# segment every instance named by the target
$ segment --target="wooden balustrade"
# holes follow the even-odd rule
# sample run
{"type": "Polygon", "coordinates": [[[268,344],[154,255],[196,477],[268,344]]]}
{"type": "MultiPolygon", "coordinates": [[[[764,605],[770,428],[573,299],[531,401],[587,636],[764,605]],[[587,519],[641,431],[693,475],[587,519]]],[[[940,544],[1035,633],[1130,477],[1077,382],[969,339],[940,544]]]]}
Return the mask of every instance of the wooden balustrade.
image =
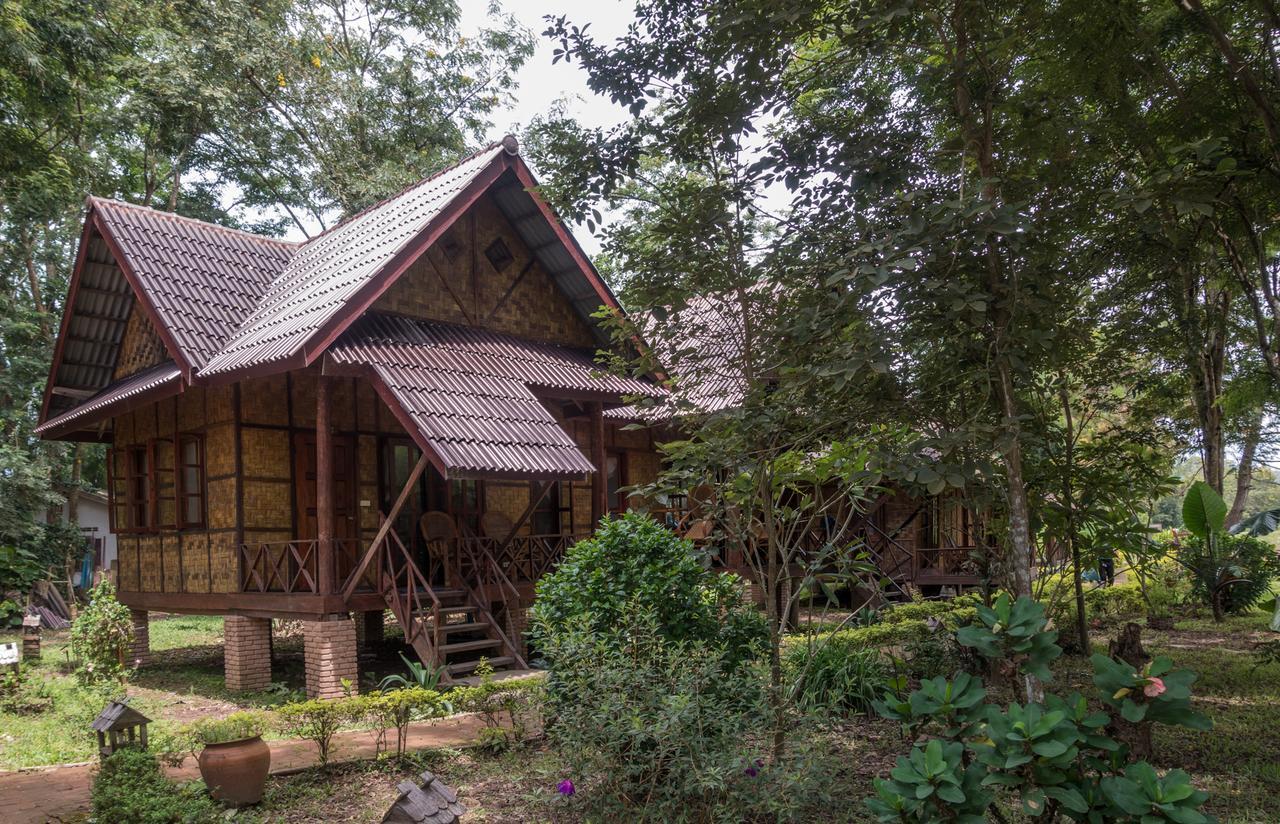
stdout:
{"type": "Polygon", "coordinates": [[[258,542],[240,545],[240,583],[242,592],[305,593],[317,592],[318,544],[316,540],[280,542],[258,542]]]}

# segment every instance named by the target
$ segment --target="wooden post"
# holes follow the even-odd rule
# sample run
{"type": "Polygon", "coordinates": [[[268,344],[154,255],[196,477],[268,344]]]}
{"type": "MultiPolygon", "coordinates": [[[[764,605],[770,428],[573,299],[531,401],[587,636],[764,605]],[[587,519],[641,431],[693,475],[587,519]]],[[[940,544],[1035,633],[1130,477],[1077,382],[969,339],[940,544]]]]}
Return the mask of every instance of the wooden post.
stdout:
{"type": "Polygon", "coordinates": [[[318,375],[316,391],[316,513],[318,568],[318,589],[321,594],[330,594],[335,590],[334,575],[334,512],[333,489],[333,450],[331,426],[331,379],[318,375]]]}
{"type": "Polygon", "coordinates": [[[607,459],[605,449],[605,434],[602,403],[596,402],[590,405],[592,461],[597,468],[592,480],[592,519],[593,529],[608,512],[607,459]]]}

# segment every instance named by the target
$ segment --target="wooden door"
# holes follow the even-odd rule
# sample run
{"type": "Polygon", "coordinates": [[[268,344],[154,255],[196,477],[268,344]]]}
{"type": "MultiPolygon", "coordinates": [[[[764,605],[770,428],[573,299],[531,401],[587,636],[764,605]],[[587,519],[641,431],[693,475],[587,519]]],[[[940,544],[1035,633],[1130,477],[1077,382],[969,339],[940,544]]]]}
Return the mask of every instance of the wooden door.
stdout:
{"type": "MultiPolygon", "coordinates": [[[[354,470],[354,440],[352,436],[333,435],[333,466],[334,540],[352,545],[356,536],[357,516],[354,470]]],[[[298,515],[298,538],[303,541],[317,538],[316,497],[316,439],[314,433],[299,432],[294,435],[295,485],[295,504],[298,515]]]]}

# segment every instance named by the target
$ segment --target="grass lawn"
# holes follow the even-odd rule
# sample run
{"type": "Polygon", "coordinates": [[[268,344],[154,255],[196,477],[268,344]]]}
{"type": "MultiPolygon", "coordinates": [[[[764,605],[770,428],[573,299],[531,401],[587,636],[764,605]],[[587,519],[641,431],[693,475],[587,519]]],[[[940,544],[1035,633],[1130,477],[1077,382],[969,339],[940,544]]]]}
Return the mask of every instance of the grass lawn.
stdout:
{"type": "MultiPolygon", "coordinates": [[[[1213,796],[1208,809],[1224,824],[1277,821],[1273,800],[1280,791],[1280,663],[1258,666],[1251,647],[1258,641],[1276,636],[1266,630],[1269,614],[1259,611],[1218,624],[1204,618],[1182,621],[1169,631],[1143,631],[1148,653],[1168,656],[1201,674],[1194,688],[1196,707],[1213,718],[1215,729],[1205,732],[1157,727],[1155,764],[1161,769],[1184,768],[1213,796]]],[[[238,813],[234,820],[249,822],[377,821],[395,797],[397,783],[428,768],[459,790],[472,824],[582,821],[576,805],[555,795],[555,784],[565,776],[561,759],[542,742],[534,742],[519,752],[494,756],[475,751],[436,750],[417,753],[405,763],[384,760],[271,778],[264,804],[238,813]]],[[[157,664],[139,674],[129,689],[140,709],[158,721],[153,730],[206,714],[278,704],[300,686],[300,642],[284,628],[276,642],[278,684],[271,691],[246,696],[227,694],[222,682],[220,618],[177,617],[152,622],[152,645],[157,664]]],[[[91,759],[92,739],[85,731],[102,700],[65,673],[65,632],[46,636],[46,655],[36,673],[47,682],[54,702],[52,711],[33,716],[0,715],[0,769],[91,759]]],[[[886,772],[906,746],[895,723],[855,716],[832,727],[822,741],[832,779],[829,792],[835,802],[816,803],[811,822],[867,822],[860,800],[871,793],[871,779],[886,772]]],[[[1091,668],[1084,657],[1060,659],[1052,690],[1090,689],[1091,668]]],[[[1110,631],[1095,631],[1094,647],[1104,651],[1110,631]]]]}

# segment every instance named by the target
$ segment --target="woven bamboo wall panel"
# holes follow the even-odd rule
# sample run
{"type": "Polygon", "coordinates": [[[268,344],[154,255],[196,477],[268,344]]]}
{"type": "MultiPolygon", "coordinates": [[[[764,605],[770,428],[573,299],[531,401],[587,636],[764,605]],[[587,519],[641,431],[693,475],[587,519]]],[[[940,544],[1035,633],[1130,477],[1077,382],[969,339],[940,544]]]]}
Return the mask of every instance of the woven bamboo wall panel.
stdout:
{"type": "Polygon", "coordinates": [[[135,301],[127,322],[125,331],[121,344],[113,379],[118,380],[170,359],[167,351],[145,310],[135,301]]]}
{"type": "Polygon", "coordinates": [[[444,252],[444,243],[437,243],[402,275],[374,305],[374,309],[443,322],[489,328],[529,339],[593,348],[597,345],[592,333],[539,263],[534,265],[522,278],[518,277],[532,256],[513,228],[488,197],[479,200],[455,225],[450,234],[458,248],[452,259],[444,252]],[[500,238],[514,258],[500,273],[492,266],[483,251],[500,238]],[[474,221],[475,249],[470,240],[474,221]]]}
{"type": "Polygon", "coordinates": [[[234,386],[227,385],[223,386],[210,387],[206,389],[206,411],[208,424],[233,421],[235,417],[235,407],[234,398],[236,390],[234,386]]]}
{"type": "Polygon", "coordinates": [[[163,576],[163,592],[182,592],[182,574],[184,563],[182,555],[180,537],[175,533],[164,533],[160,536],[161,545],[163,576]]]}
{"type": "Polygon", "coordinates": [[[138,576],[138,561],[137,540],[136,536],[126,535],[119,535],[117,539],[117,563],[118,571],[117,580],[119,589],[125,591],[136,591],[138,576]]]}
{"type": "Polygon", "coordinates": [[[355,399],[353,385],[351,379],[331,379],[331,412],[332,426],[341,431],[350,431],[355,429],[355,399]]]}
{"type": "Polygon", "coordinates": [[[363,435],[359,437],[357,446],[359,471],[358,478],[362,484],[371,484],[376,487],[378,481],[377,472],[378,465],[377,438],[370,435],[363,435]]]}
{"type": "Polygon", "coordinates": [[[590,484],[575,484],[573,491],[573,508],[574,518],[573,533],[578,534],[584,534],[593,530],[594,526],[591,520],[592,505],[590,484]]]}
{"type": "Polygon", "coordinates": [[[167,437],[173,435],[176,430],[177,397],[163,398],[156,402],[154,410],[155,430],[157,436],[167,437]]]}
{"type": "Polygon", "coordinates": [[[289,432],[282,430],[257,428],[252,426],[245,426],[241,428],[243,473],[247,477],[273,478],[287,481],[291,479],[289,432]]]}
{"type": "Polygon", "coordinates": [[[209,592],[209,535],[202,532],[184,533],[180,535],[183,558],[183,592],[209,592]]]}
{"type": "Polygon", "coordinates": [[[158,435],[157,426],[157,408],[153,405],[136,409],[133,414],[133,437],[132,442],[141,444],[158,435]]]}
{"type": "Polygon", "coordinates": [[[206,476],[210,478],[222,477],[234,474],[236,465],[234,448],[235,426],[231,423],[221,423],[207,427],[204,434],[205,440],[206,476]]]}
{"type": "Polygon", "coordinates": [[[211,530],[226,529],[234,529],[236,525],[236,482],[234,478],[209,479],[206,484],[208,497],[207,505],[207,515],[208,525],[211,530]]]}
{"type": "Polygon", "coordinates": [[[205,387],[193,386],[188,388],[174,399],[177,406],[177,420],[179,429],[183,431],[189,431],[201,429],[205,426],[205,387]]]}
{"type": "Polygon", "coordinates": [[[243,521],[245,529],[292,530],[292,510],[293,486],[288,480],[279,481],[253,480],[245,479],[243,483],[244,487],[244,502],[243,521]]]}
{"type": "Polygon", "coordinates": [[[149,534],[140,536],[138,543],[141,568],[141,591],[148,592],[157,592],[162,591],[163,580],[161,576],[161,540],[159,535],[149,534]]]}
{"type": "Polygon", "coordinates": [[[661,458],[656,452],[635,450],[627,452],[627,482],[628,486],[651,483],[657,479],[661,469],[661,458]]]}
{"type": "Polygon", "coordinates": [[[287,376],[282,374],[263,378],[253,378],[241,382],[241,418],[243,423],[258,423],[278,425],[287,425],[289,412],[286,401],[287,393],[287,376]]]}
{"type": "Polygon", "coordinates": [[[359,501],[368,501],[370,506],[359,506],[359,528],[367,531],[375,531],[378,526],[377,496],[378,490],[376,485],[362,484],[359,487],[359,501]]]}
{"type": "Polygon", "coordinates": [[[212,592],[236,592],[240,590],[238,548],[233,533],[216,533],[209,536],[210,548],[209,557],[212,592]]]}
{"type": "Polygon", "coordinates": [[[363,430],[377,430],[378,407],[383,405],[369,382],[365,380],[356,380],[356,409],[358,416],[359,428],[363,430]]]}
{"type": "Polygon", "coordinates": [[[528,506],[530,495],[528,484],[511,485],[492,483],[485,484],[485,510],[499,512],[506,516],[514,523],[528,506]]]}

